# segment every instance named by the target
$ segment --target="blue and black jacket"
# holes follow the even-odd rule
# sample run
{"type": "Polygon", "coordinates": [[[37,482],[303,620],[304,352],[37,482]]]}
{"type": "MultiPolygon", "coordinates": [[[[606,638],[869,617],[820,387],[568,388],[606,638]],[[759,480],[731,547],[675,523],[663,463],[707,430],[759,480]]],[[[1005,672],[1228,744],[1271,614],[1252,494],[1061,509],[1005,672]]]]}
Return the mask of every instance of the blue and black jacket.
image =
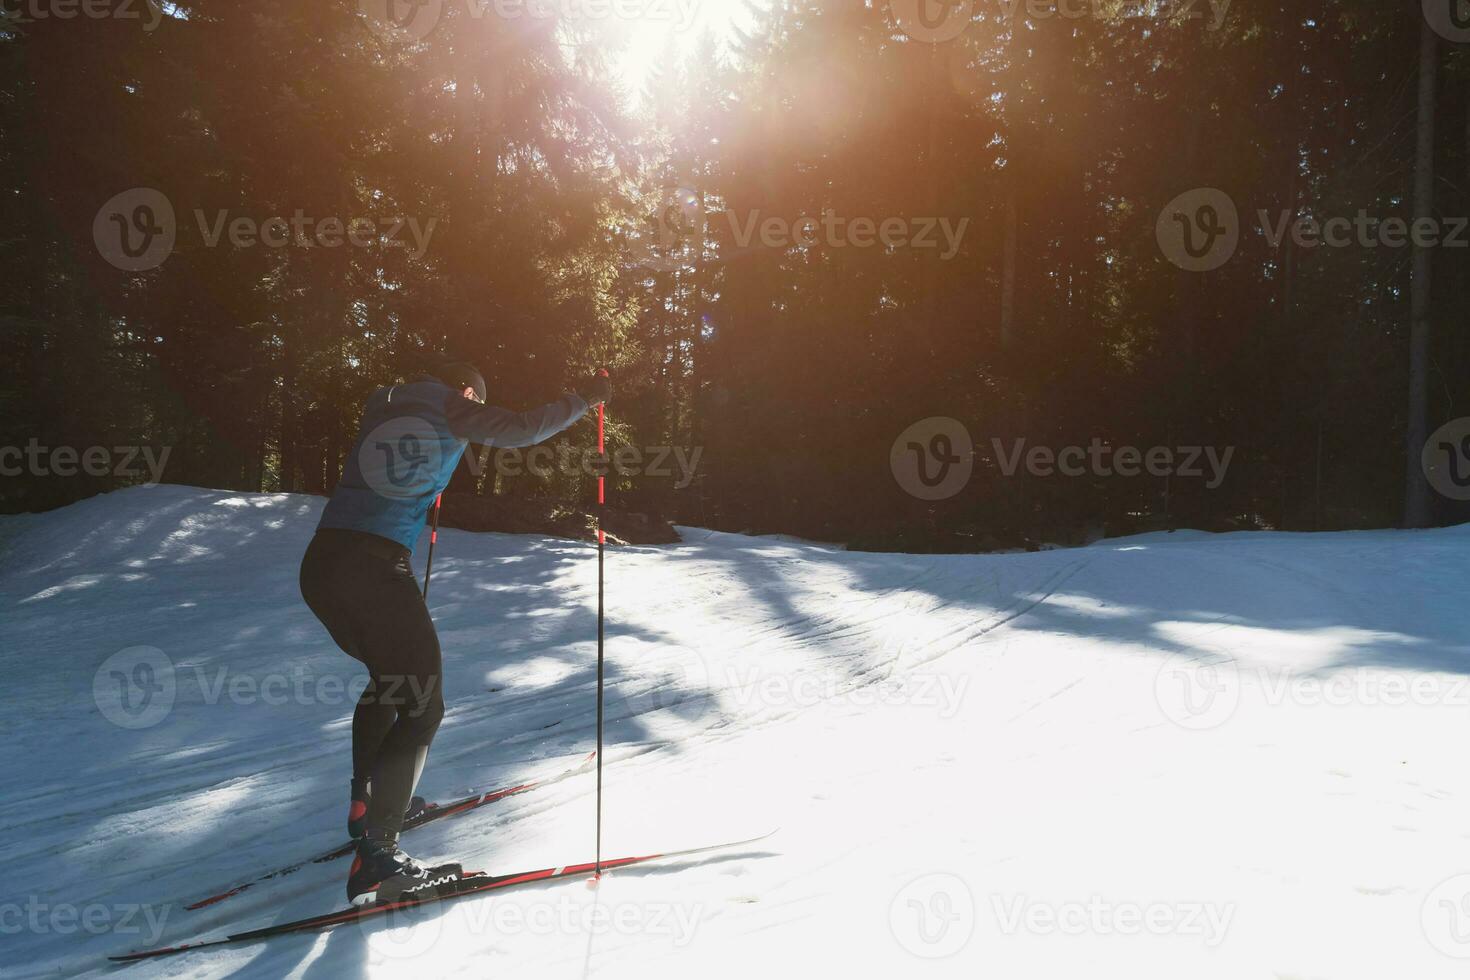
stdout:
{"type": "Polygon", "coordinates": [[[568,428],[587,412],[589,405],[579,396],[570,392],[554,403],[530,411],[518,413],[474,402],[436,379],[428,378],[376,390],[368,399],[361,420],[357,440],[317,527],[321,529],[346,529],[368,533],[397,542],[412,551],[422,531],[435,498],[445,489],[469,442],[506,449],[535,445],[568,428]]]}

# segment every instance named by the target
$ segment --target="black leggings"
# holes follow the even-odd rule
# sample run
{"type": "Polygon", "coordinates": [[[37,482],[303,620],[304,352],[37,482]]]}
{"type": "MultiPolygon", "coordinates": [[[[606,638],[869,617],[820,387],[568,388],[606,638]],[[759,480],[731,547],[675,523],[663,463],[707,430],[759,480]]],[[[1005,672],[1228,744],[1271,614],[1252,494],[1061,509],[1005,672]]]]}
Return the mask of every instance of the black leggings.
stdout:
{"type": "Polygon", "coordinates": [[[366,820],[369,837],[397,836],[444,711],[441,683],[441,655],[437,635],[409,563],[409,552],[394,542],[365,533],[325,529],[314,535],[299,570],[302,597],[342,650],[369,668],[370,682],[358,702],[353,721],[353,777],[371,780],[371,799],[366,820]]]}

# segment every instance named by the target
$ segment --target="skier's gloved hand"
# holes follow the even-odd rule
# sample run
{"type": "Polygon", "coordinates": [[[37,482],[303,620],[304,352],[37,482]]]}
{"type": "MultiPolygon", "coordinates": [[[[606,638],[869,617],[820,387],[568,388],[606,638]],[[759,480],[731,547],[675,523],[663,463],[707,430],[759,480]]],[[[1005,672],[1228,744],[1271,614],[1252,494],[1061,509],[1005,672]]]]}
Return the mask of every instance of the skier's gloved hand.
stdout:
{"type": "Polygon", "coordinates": [[[578,387],[578,393],[591,407],[609,401],[611,396],[611,386],[609,378],[602,374],[596,374],[588,381],[578,387]]]}

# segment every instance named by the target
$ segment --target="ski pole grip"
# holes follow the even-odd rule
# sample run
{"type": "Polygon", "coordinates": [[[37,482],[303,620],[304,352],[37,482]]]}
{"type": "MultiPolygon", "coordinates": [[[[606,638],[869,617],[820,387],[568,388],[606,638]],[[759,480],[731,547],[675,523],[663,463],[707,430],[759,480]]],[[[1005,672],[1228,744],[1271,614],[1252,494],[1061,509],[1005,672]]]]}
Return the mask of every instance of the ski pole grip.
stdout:
{"type": "MultiPolygon", "coordinates": [[[[605,416],[604,404],[599,403],[597,407],[598,411],[598,454],[605,457],[605,442],[604,438],[605,416]]],[[[603,477],[599,476],[599,503],[602,503],[603,494],[602,489],[603,477]]],[[[604,378],[608,378],[609,374],[607,368],[600,368],[597,373],[604,378]]]]}

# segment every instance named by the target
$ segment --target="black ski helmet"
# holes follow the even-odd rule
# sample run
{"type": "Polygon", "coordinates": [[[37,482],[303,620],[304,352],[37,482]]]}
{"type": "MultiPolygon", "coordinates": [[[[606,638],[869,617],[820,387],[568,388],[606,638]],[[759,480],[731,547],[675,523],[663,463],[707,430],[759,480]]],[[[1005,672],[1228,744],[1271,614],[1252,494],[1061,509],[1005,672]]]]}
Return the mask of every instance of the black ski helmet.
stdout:
{"type": "Polygon", "coordinates": [[[486,384],[481,374],[474,366],[464,362],[454,362],[443,365],[434,372],[435,377],[457,392],[472,387],[479,402],[484,403],[487,396],[486,384]]]}

